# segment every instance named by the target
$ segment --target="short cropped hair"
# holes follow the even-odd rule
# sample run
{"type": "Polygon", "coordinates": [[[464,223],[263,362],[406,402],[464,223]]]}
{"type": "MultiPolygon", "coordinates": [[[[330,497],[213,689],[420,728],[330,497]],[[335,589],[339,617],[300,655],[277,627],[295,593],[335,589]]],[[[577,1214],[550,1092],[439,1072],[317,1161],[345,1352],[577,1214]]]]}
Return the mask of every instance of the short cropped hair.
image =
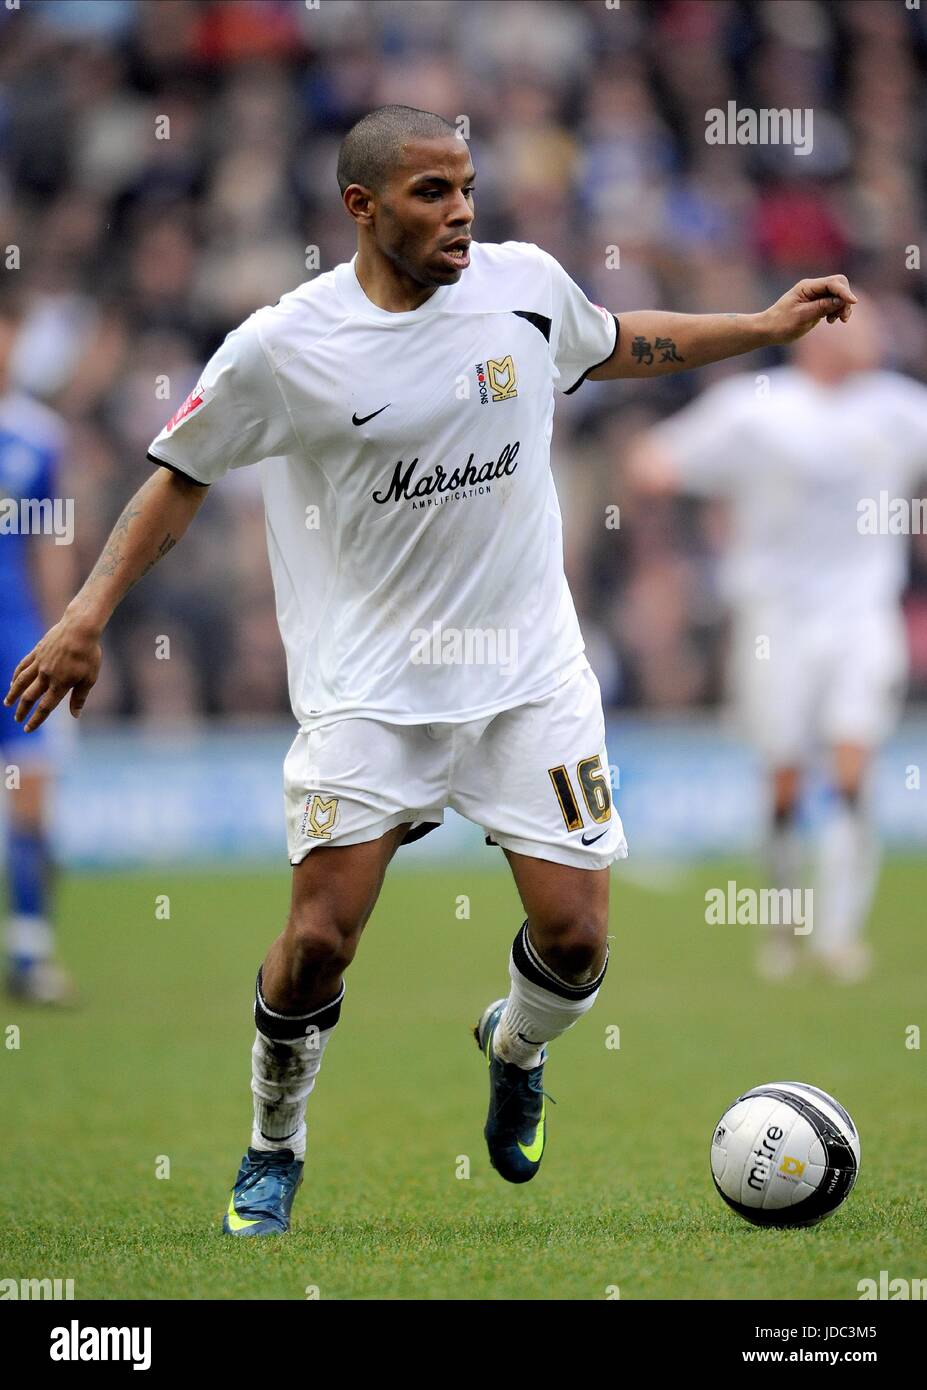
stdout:
{"type": "Polygon", "coordinates": [[[403,145],[410,139],[447,137],[459,133],[454,125],[437,114],[402,105],[387,105],[374,110],[362,118],[349,130],[340,147],[337,169],[338,184],[342,193],[352,184],[359,184],[377,193],[381,190],[391,171],[400,160],[403,145]]]}

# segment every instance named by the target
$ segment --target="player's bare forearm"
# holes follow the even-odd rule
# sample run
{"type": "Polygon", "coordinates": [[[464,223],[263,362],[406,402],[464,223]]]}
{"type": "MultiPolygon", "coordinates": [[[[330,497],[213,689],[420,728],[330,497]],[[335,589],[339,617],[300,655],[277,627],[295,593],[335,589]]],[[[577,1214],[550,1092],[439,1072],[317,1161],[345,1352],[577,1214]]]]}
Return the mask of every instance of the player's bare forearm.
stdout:
{"type": "Polygon", "coordinates": [[[587,374],[590,380],[650,377],[699,367],[760,348],[785,344],[802,336],[822,320],[847,322],[856,299],[843,275],[801,281],[767,310],[754,314],[733,313],[694,315],[644,310],[621,314],[619,336],[611,358],[587,374]]]}
{"type": "Polygon", "coordinates": [[[102,656],[99,639],[111,615],[128,590],[176,545],[198,510],[208,489],[159,467],[125,507],[88,579],[65,609],[63,616],[16,666],[4,704],[16,706],[14,716],[30,732],[39,726],[70,690],[70,713],[78,716],[97,678],[102,656]]]}
{"type": "Polygon", "coordinates": [[[620,315],[620,330],[616,350],[607,363],[589,373],[589,380],[650,377],[701,366],[767,345],[759,315],[739,314],[691,315],[659,311],[636,311],[620,315]]]}
{"type": "Polygon", "coordinates": [[[209,490],[163,468],[158,468],[127,504],[114,526],[102,553],[81,589],[68,606],[66,613],[81,619],[88,628],[102,631],[118,604],[132,586],[168,553],[183,535],[209,490]]]}

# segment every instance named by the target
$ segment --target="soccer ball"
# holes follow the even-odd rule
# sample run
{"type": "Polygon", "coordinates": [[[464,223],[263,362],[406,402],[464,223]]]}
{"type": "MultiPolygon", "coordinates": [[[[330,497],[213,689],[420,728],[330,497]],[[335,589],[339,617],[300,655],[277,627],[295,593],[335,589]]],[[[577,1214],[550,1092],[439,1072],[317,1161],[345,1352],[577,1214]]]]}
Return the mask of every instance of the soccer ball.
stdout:
{"type": "Polygon", "coordinates": [[[860,1161],[859,1134],[849,1114],[836,1099],[814,1086],[798,1082],[773,1082],[754,1088],[735,1100],[716,1124],[711,1145],[711,1167],[715,1186],[726,1203],[748,1221],[763,1226],[808,1226],[817,1223],[834,1211],[848,1196],[856,1180],[860,1161]]]}

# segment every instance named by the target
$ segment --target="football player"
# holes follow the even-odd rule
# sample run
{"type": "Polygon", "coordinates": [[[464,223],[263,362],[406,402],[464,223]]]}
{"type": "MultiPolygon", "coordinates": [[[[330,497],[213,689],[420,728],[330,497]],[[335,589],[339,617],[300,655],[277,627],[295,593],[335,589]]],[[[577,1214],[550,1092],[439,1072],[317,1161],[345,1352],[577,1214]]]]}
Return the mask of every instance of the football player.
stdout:
{"type": "Polygon", "coordinates": [[[290,915],[257,974],[252,1062],[253,1130],[223,1223],[228,1234],[247,1237],[284,1232],[304,1166],[306,1102],[342,1010],[344,979],[394,853],[402,843],[439,825],[448,806],[477,823],[508,858],[526,914],[510,949],[508,994],[486,1006],[474,1031],[488,1066],[490,1101],[485,1133],[492,1164],[511,1183],[530,1180],[541,1163],[546,1133],[543,1075],[548,1046],[592,1008],[606,972],[609,866],[627,852],[621,822],[612,804],[601,702],[564,575],[560,512],[548,462],[555,391],[574,392],[583,382],[679,371],[801,335],[822,320],[847,320],[855,298],[840,274],[803,281],[761,315],[695,315],[641,311],[617,317],[589,300],[553,257],[532,243],[480,243],[473,238],[475,173],[465,139],[438,115],[396,106],[377,109],[352,127],[341,147],[337,171],[344,207],[357,229],[357,255],[256,312],[224,340],[188,399],[150,446],[155,472],[126,508],[97,567],[58,623],[18,664],[7,699],[30,730],[68,693],[78,714],[97,676],[105,623],[126,590],[180,539],[212,486],[230,469],[255,464],[261,469],[270,557],[297,732],[285,763],[286,824],[293,885],[290,915]]]}

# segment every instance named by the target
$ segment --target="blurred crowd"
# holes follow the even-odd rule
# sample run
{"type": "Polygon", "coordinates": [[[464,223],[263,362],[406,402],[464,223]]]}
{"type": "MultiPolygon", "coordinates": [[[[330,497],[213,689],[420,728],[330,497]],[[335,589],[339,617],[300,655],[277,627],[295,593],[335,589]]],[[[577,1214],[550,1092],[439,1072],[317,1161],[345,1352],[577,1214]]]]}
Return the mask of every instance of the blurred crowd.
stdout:
{"type": "MultiPolygon", "coordinates": [[[[125,500],[150,472],[145,448],[195,383],[204,359],[250,311],[354,254],[354,234],[334,181],[337,147],[345,129],[373,106],[396,101],[466,119],[478,179],[476,237],[535,241],[555,255],[594,300],[612,309],[761,310],[799,277],[841,270],[878,303],[890,330],[891,367],[927,378],[927,293],[911,247],[927,256],[927,11],[890,0],[512,0],[23,0],[18,10],[0,7],[0,250],[20,247],[20,276],[31,306],[14,360],[17,379],[63,414],[69,428],[65,491],[76,499],[78,572],[88,572],[125,500]],[[812,108],[814,150],[799,158],[789,146],[706,144],[706,112],[734,100],[741,107],[812,108]]],[[[564,516],[567,572],[606,701],[614,705],[669,710],[718,701],[726,626],[715,577],[725,521],[713,503],[637,503],[623,481],[622,453],[629,436],[733,368],[729,364],[654,382],[590,383],[558,403],[553,462],[564,516]]],[[[185,717],[279,713],[288,709],[283,653],[276,629],[257,472],[243,468],[217,484],[181,548],[131,592],[113,622],[104,673],[87,716],[185,717]],[[152,661],[156,635],[172,635],[171,662],[152,661]]],[[[914,663],[914,693],[927,694],[927,537],[914,537],[906,610],[914,663]]],[[[733,367],[760,371],[778,358],[757,354],[733,367]]]]}

